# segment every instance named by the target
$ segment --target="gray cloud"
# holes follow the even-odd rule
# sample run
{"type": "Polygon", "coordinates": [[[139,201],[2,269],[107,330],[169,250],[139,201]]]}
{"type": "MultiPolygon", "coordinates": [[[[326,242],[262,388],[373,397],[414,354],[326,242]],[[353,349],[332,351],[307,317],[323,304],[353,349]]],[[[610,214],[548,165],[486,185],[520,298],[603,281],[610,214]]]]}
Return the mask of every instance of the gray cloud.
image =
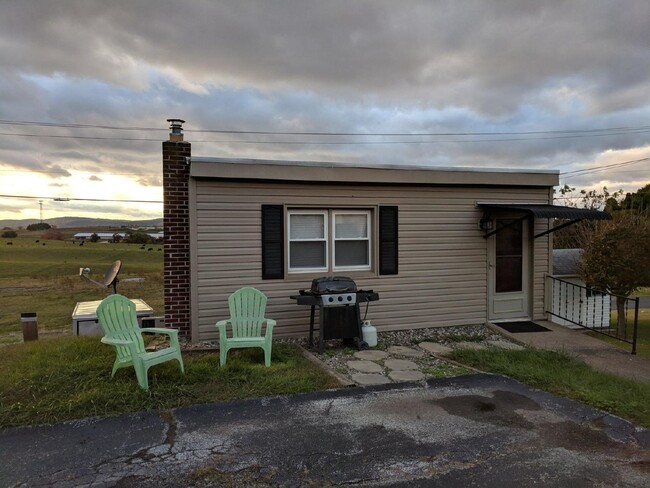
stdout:
{"type": "MultiPolygon", "coordinates": [[[[570,2],[464,1],[443,3],[358,0],[354,2],[254,1],[225,2],[113,1],[69,0],[65,2],[5,1],[0,7],[0,119],[164,128],[167,116],[183,117],[188,129],[215,128],[253,130],[341,132],[497,132],[647,126],[650,114],[650,32],[647,28],[650,6],[647,0],[633,0],[621,5],[605,0],[582,0],[570,2]]],[[[439,136],[424,144],[327,145],[294,143],[302,141],[387,142],[405,138],[344,138],[240,136],[186,132],[196,155],[466,166],[573,169],[594,164],[604,152],[650,147],[650,132],[627,133],[601,137],[549,138],[545,136],[439,136]],[[256,144],[270,140],[287,144],[256,144]]],[[[114,131],[7,125],[0,124],[0,164],[22,171],[39,171],[55,179],[81,170],[104,182],[109,174],[132,178],[143,186],[160,186],[160,141],[167,137],[162,131],[114,131]],[[70,139],[44,136],[82,136],[96,139],[70,139]]],[[[607,177],[632,186],[650,172],[643,164],[636,171],[595,173],[569,180],[586,186],[607,177]]]]}

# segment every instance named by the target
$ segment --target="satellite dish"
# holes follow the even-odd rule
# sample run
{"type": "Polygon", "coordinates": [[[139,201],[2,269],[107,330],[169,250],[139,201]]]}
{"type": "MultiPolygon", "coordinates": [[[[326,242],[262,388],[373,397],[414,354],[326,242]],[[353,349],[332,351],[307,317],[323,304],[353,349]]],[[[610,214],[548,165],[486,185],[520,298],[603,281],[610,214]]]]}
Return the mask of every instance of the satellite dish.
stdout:
{"type": "Polygon", "coordinates": [[[113,287],[113,293],[117,293],[116,288],[119,281],[117,276],[121,268],[121,260],[116,260],[107,270],[104,275],[103,281],[103,285],[107,287],[113,287]]]}
{"type": "MultiPolygon", "coordinates": [[[[96,281],[89,277],[91,271],[90,268],[80,268],[79,275],[91,282],[102,287],[112,287],[115,294],[117,293],[117,284],[120,280],[117,278],[121,268],[121,260],[116,260],[107,270],[104,275],[103,280],[100,282],[96,281]]],[[[123,281],[125,282],[143,282],[145,278],[128,278],[123,281]]]]}

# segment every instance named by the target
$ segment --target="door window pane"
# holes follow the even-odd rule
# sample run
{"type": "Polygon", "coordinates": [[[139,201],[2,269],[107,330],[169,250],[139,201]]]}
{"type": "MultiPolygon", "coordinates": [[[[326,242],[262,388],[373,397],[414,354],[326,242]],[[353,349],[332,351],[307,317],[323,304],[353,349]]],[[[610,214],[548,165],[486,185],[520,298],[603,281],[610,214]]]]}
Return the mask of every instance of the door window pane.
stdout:
{"type": "Polygon", "coordinates": [[[496,250],[495,289],[496,293],[522,291],[523,279],[523,221],[503,220],[497,220],[497,228],[506,227],[496,233],[496,250]]]}

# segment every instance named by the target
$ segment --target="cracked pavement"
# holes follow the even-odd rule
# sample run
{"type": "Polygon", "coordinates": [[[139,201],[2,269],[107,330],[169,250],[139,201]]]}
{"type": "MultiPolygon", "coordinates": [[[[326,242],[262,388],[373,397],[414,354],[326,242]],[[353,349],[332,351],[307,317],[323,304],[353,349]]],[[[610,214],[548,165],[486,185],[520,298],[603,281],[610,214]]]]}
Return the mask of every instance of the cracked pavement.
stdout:
{"type": "Polygon", "coordinates": [[[0,486],[182,487],[189,486],[443,486],[447,488],[481,486],[517,487],[524,486],[612,486],[641,487],[650,485],[650,432],[598,410],[526,386],[503,376],[479,374],[414,384],[394,384],[363,388],[354,388],[216,404],[197,405],[160,413],[139,413],[99,419],[87,419],[46,426],[10,428],[0,431],[0,486]]]}

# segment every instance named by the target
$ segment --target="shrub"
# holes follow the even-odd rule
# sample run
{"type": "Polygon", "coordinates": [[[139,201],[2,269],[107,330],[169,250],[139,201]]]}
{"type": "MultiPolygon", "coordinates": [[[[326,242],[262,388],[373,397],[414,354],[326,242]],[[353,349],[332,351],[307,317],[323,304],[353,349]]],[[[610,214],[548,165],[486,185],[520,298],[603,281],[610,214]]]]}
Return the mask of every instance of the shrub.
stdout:
{"type": "Polygon", "coordinates": [[[3,238],[15,238],[18,236],[17,232],[16,232],[12,230],[8,230],[4,232],[3,232],[1,236],[3,238]]]}

